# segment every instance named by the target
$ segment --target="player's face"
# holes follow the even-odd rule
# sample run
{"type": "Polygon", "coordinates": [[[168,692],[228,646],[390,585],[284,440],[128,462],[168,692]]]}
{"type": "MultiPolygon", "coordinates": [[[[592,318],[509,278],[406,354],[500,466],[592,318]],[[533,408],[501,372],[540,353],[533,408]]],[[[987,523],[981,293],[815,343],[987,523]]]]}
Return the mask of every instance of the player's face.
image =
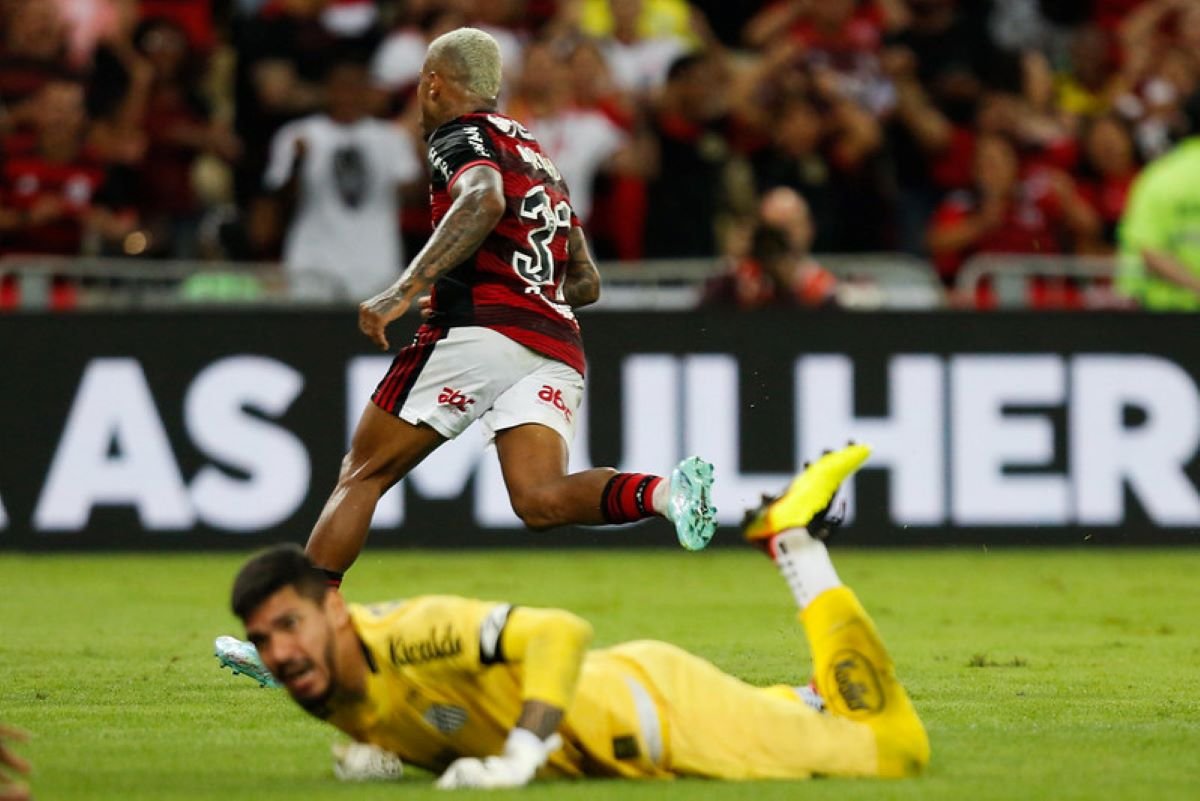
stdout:
{"type": "Polygon", "coordinates": [[[276,592],[248,616],[245,622],[248,640],[255,645],[264,664],[278,680],[283,683],[292,697],[305,708],[312,709],[323,705],[335,688],[334,643],[334,627],[329,615],[329,596],[319,603],[297,593],[294,587],[288,586],[276,592]]]}

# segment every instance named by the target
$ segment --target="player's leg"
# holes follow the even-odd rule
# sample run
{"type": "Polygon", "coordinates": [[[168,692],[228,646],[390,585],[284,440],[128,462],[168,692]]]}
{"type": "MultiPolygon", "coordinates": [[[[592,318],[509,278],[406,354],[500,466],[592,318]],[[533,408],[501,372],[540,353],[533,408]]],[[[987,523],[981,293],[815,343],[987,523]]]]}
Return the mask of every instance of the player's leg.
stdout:
{"type": "Polygon", "coordinates": [[[584,379],[568,366],[530,353],[539,363],[527,376],[500,395],[482,422],[493,433],[502,470],[514,510],[526,525],[538,531],[566,524],[622,524],[658,515],[674,521],[681,543],[692,550],[704,547],[716,529],[715,510],[711,503],[712,466],[695,457],[682,461],[669,478],[648,474],[619,472],[611,467],[568,473],[569,444],[574,437],[575,417],[582,399],[584,379]]]}
{"type": "Polygon", "coordinates": [[[315,564],[325,571],[334,585],[340,583],[341,576],[353,563],[365,544],[374,510],[382,494],[406,475],[430,453],[447,439],[426,423],[411,424],[381,409],[372,400],[364,409],[352,439],[351,447],[341,463],[337,484],[327,500],[307,542],[306,552],[315,564]]]}
{"type": "Polygon", "coordinates": [[[540,423],[526,423],[497,432],[495,442],[504,479],[514,511],[526,526],[534,530],[543,530],[570,523],[590,525],[605,523],[600,501],[604,488],[617,471],[611,468],[597,468],[573,474],[567,473],[568,451],[566,443],[557,431],[540,423]]]}
{"type": "Polygon", "coordinates": [[[616,646],[608,650],[638,666],[636,676],[644,682],[648,694],[656,701],[657,723],[665,740],[660,768],[673,775],[739,780],[762,779],[800,779],[815,776],[877,776],[877,751],[875,734],[868,725],[816,711],[782,688],[757,688],[729,675],[707,661],[668,643],[641,640],[616,646]]]}
{"type": "Polygon", "coordinates": [[[745,527],[748,540],[763,545],[775,561],[796,597],[812,654],[815,680],[831,715],[867,725],[874,732],[878,754],[877,776],[912,776],[927,764],[930,752],[927,735],[903,686],[896,680],[893,663],[873,623],[854,593],[842,584],[820,537],[829,532],[827,512],[839,484],[862,464],[870,453],[865,446],[855,445],[827,454],[808,467],[780,498],[766,501],[745,527]]]}
{"type": "Polygon", "coordinates": [[[363,412],[350,449],[342,463],[338,481],[310,535],[306,550],[313,563],[326,571],[334,582],[355,560],[366,541],[373,512],[380,496],[445,441],[456,437],[488,410],[499,395],[522,375],[523,348],[495,332],[474,326],[443,330],[422,329],[412,344],[400,351],[363,412]]]}

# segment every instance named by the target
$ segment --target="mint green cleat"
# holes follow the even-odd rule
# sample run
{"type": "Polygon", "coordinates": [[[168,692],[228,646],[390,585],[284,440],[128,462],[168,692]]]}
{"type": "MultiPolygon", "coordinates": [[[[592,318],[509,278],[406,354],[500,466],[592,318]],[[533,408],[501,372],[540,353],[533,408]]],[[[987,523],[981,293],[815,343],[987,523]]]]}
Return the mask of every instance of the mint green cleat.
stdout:
{"type": "Polygon", "coordinates": [[[224,635],[216,638],[214,645],[214,654],[222,667],[229,667],[234,675],[243,674],[256,681],[263,687],[277,688],[282,686],[263,664],[254,645],[231,636],[224,635]]]}
{"type": "Polygon", "coordinates": [[[669,512],[668,516],[675,526],[679,542],[685,549],[693,551],[704,549],[716,531],[716,509],[711,500],[714,470],[710,463],[694,456],[682,460],[672,472],[670,477],[669,512]]]}

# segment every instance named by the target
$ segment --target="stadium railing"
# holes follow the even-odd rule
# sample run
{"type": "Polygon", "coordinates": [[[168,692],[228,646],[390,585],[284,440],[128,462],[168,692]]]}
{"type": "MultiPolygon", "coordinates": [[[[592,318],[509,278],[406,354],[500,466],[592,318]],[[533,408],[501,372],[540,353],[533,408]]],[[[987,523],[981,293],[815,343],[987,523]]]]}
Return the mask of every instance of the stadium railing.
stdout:
{"type": "MultiPolygon", "coordinates": [[[[0,283],[16,288],[4,306],[26,309],[97,309],[112,310],[180,307],[201,304],[275,305],[279,304],[348,305],[360,299],[348,297],[335,279],[311,273],[300,280],[285,274],[277,263],[156,260],[113,257],[7,256],[0,258],[0,283]]],[[[946,306],[945,292],[929,264],[919,259],[896,253],[818,255],[817,260],[836,276],[839,306],[856,309],[934,309],[946,306]]],[[[601,263],[605,291],[596,311],[656,310],[685,311],[699,306],[707,282],[729,268],[728,260],[714,258],[601,263]]]]}
{"type": "Polygon", "coordinates": [[[1048,308],[1111,309],[1132,308],[1132,302],[1116,293],[1112,287],[1117,264],[1114,256],[1090,256],[1003,254],[981,254],[966,260],[956,276],[954,295],[961,305],[988,305],[1003,309],[1048,308]],[[986,303],[980,302],[985,292],[987,297],[986,303]]]}

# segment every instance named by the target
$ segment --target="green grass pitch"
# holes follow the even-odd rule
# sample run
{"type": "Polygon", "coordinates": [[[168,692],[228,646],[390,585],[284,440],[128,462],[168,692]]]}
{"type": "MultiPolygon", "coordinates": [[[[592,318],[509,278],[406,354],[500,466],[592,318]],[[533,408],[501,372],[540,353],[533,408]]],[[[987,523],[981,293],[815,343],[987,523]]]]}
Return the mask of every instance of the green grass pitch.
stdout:
{"type": "MultiPolygon", "coordinates": [[[[1081,550],[835,551],[835,563],[876,620],[931,734],[934,758],[926,777],[902,782],[827,780],[794,783],[634,782],[556,782],[519,790],[529,799],[994,799],[1198,799],[1200,783],[1200,550],[1081,550]]],[[[229,581],[241,558],[235,555],[40,556],[2,555],[0,573],[0,718],[35,733],[19,750],[35,762],[34,792],[40,801],[171,799],[251,800],[445,798],[415,769],[398,785],[345,785],[332,778],[328,753],[336,732],[308,718],[284,696],[218,670],[210,650],[214,635],[238,632],[225,604],[229,581]]],[[[598,645],[639,637],[670,639],[752,682],[803,681],[808,673],[806,646],[783,582],[764,558],[748,550],[692,554],[670,551],[433,553],[367,551],[347,580],[346,597],[367,602],[437,591],[570,608],[594,622],[598,645]]]]}

